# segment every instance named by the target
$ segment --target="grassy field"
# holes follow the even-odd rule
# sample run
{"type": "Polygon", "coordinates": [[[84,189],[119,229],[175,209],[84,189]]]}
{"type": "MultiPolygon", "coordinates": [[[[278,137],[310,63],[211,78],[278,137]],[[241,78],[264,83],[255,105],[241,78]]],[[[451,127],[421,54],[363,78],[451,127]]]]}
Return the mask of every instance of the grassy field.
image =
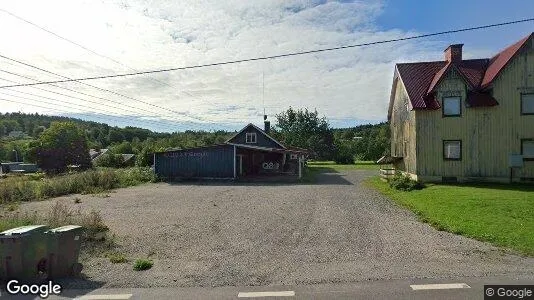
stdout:
{"type": "Polygon", "coordinates": [[[337,164],[332,161],[309,161],[307,164],[308,168],[304,169],[304,175],[300,182],[307,183],[314,183],[316,180],[315,176],[320,173],[325,172],[337,172],[347,170],[377,170],[377,173],[381,165],[374,164],[376,163],[372,161],[358,161],[354,164],[337,164]]]}
{"type": "Polygon", "coordinates": [[[534,186],[530,185],[482,184],[459,184],[455,185],[435,184],[428,184],[425,189],[407,192],[398,191],[390,188],[388,184],[375,177],[366,182],[371,186],[401,205],[413,210],[421,219],[439,230],[446,231],[476,239],[489,242],[499,246],[513,249],[527,255],[534,256],[534,186]]]}

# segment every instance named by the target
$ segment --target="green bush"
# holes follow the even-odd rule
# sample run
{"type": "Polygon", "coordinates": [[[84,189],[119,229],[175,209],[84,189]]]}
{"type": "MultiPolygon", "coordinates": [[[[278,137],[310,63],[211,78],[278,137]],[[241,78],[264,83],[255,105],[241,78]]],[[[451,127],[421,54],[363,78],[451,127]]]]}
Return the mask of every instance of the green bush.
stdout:
{"type": "Polygon", "coordinates": [[[397,190],[408,191],[415,190],[419,190],[425,187],[424,186],[421,182],[420,182],[413,180],[409,177],[399,172],[397,172],[392,179],[389,180],[389,186],[397,190]]]}
{"type": "Polygon", "coordinates": [[[147,270],[151,268],[153,266],[153,262],[149,260],[145,259],[137,259],[134,264],[133,269],[137,271],[147,270]]]}
{"type": "Polygon", "coordinates": [[[353,164],[355,163],[354,156],[350,153],[336,153],[334,157],[334,162],[337,164],[353,164]]]}
{"type": "Polygon", "coordinates": [[[110,151],[108,151],[100,157],[98,157],[94,163],[95,166],[100,167],[120,168],[123,167],[123,158],[121,154],[115,154],[110,151]]]}

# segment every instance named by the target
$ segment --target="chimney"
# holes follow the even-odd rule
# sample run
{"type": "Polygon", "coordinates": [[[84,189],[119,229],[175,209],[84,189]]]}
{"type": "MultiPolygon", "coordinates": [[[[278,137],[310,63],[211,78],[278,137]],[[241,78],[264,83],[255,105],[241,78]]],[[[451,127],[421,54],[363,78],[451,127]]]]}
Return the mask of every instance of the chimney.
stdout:
{"type": "Polygon", "coordinates": [[[453,44],[446,48],[444,52],[445,54],[445,61],[450,62],[461,62],[462,60],[462,50],[463,44],[453,44]]]}
{"type": "Polygon", "coordinates": [[[269,133],[270,131],[270,121],[267,120],[267,115],[264,115],[264,131],[265,133],[269,133]]]}

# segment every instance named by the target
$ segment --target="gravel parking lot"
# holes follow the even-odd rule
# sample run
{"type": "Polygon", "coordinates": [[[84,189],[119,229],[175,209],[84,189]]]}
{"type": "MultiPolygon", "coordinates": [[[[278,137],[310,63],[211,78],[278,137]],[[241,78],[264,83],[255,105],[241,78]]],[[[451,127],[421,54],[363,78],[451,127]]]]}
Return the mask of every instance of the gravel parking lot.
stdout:
{"type": "Polygon", "coordinates": [[[366,177],[374,175],[376,171],[345,171],[341,173],[321,173],[318,183],[313,185],[279,184],[192,183],[178,184],[159,183],[117,190],[105,198],[88,195],[78,195],[82,202],[75,205],[73,196],[22,205],[24,210],[48,209],[54,200],[63,201],[70,206],[85,210],[96,209],[101,211],[106,223],[117,236],[121,246],[118,250],[131,259],[150,257],[154,262],[154,268],[143,272],[132,271],[132,262],[125,264],[113,264],[103,257],[83,258],[84,272],[89,281],[84,283],[99,282],[109,287],[227,286],[332,283],[384,279],[419,278],[438,278],[511,274],[534,274],[534,259],[510,254],[484,243],[436,230],[416,220],[415,216],[362,184],[366,177]]]}

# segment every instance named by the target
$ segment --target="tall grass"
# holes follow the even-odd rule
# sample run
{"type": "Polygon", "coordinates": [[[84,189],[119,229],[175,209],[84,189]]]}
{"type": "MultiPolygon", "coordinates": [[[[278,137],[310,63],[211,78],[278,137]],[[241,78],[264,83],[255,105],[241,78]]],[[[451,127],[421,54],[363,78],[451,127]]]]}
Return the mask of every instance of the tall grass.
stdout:
{"type": "Polygon", "coordinates": [[[63,175],[46,178],[23,176],[11,177],[0,180],[0,204],[22,201],[31,201],[71,194],[82,193],[96,193],[117,188],[136,185],[147,182],[155,182],[156,178],[152,171],[148,168],[110,169],[101,169],[63,175]]]}
{"type": "Polygon", "coordinates": [[[40,224],[49,226],[51,228],[67,225],[79,225],[83,227],[89,239],[90,237],[99,232],[103,232],[108,231],[108,227],[104,223],[102,218],[99,212],[94,210],[87,213],[83,213],[78,210],[70,209],[63,203],[56,201],[47,212],[39,214],[36,212],[31,213],[25,212],[13,212],[7,213],[0,218],[0,232],[12,228],[28,225],[35,225],[40,224]]]}

